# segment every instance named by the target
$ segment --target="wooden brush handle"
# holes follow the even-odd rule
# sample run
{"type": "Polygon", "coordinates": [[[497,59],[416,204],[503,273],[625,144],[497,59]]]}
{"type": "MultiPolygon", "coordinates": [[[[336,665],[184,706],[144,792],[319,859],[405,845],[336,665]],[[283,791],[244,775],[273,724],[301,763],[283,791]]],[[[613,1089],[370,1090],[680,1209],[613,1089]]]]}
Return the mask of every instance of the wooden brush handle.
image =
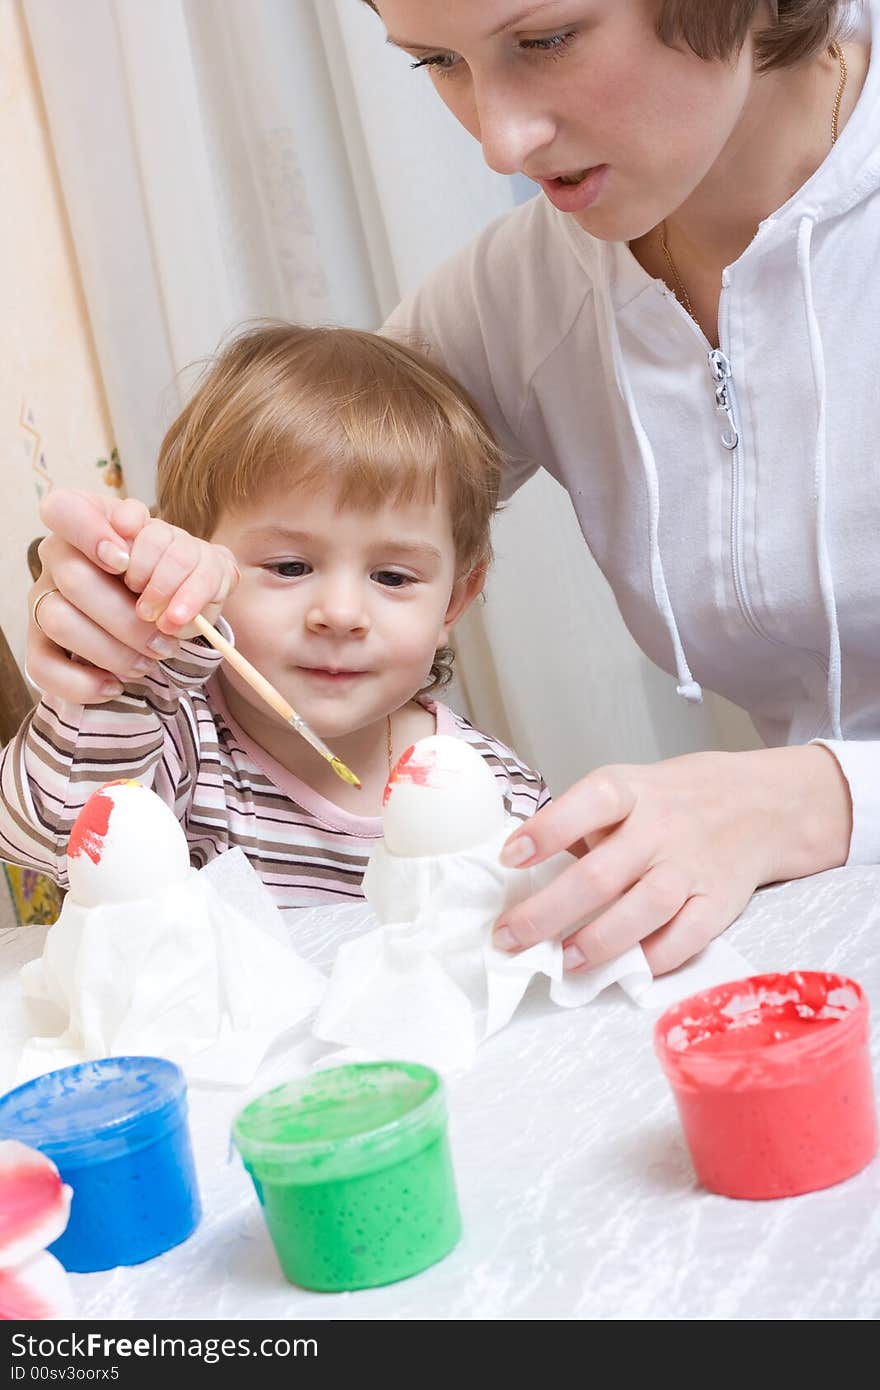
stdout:
{"type": "Polygon", "coordinates": [[[271,683],[218,631],[200,613],[192,621],[202,635],[242,677],[261,698],[287,722],[298,718],[296,712],[271,683]]]}

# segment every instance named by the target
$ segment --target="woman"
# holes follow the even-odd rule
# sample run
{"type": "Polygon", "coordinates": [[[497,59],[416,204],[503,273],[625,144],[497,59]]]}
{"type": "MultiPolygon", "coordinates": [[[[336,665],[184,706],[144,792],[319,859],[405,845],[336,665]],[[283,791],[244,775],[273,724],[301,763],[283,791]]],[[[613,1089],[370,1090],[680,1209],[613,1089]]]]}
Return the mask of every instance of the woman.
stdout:
{"type": "MultiPolygon", "coordinates": [[[[544,194],[492,226],[396,312],[385,331],[426,342],[479,399],[507,452],[509,493],[541,464],[564,484],[634,637],[692,701],[706,685],[742,705],[772,748],[735,754],[701,753],[645,767],[619,766],[592,771],[508,841],[508,862],[526,865],[567,847],[586,854],[542,893],[513,909],[495,931],[498,944],[515,951],[551,935],[565,937],[568,968],[594,965],[641,940],[655,973],[675,967],[729,925],[759,885],[853,862],[880,862],[880,675],[874,626],[880,580],[871,558],[880,523],[877,407],[872,348],[880,311],[876,250],[880,227],[880,62],[870,60],[870,34],[840,37],[844,7],[829,0],[463,0],[374,0],[391,42],[407,50],[498,172],[522,171],[539,182],[544,194]]],[[[147,633],[120,587],[83,568],[82,556],[121,539],[85,502],[61,521],[47,509],[46,519],[67,538],[46,548],[47,586],[62,591],[41,607],[46,636],[32,628],[28,665],[37,683],[74,699],[95,699],[102,676],[146,650],[147,633]],[[101,645],[86,615],[109,602],[120,647],[101,645]],[[58,647],[80,654],[90,666],[70,665],[58,647]]]]}

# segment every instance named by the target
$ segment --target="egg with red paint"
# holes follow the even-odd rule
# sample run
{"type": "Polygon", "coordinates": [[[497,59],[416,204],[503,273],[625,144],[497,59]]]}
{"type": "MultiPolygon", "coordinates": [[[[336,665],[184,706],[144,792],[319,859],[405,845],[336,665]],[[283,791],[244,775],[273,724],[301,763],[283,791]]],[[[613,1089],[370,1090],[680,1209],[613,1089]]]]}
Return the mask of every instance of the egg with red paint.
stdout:
{"type": "Polygon", "coordinates": [[[64,1184],[54,1163],[42,1153],[16,1140],[1,1140],[0,1145],[0,1320],[66,1319],[74,1316],[74,1304],[67,1274],[57,1259],[44,1250],[64,1232],[68,1222],[72,1193],[71,1187],[64,1184]]]}
{"type": "Polygon", "coordinates": [[[505,811],[501,787],[484,758],[467,741],[448,735],[433,735],[418,741],[403,753],[391,773],[383,797],[383,822],[385,846],[390,853],[405,857],[455,853],[482,843],[505,829],[505,811]]]}
{"type": "Polygon", "coordinates": [[[172,811],[156,793],[134,781],[113,781],[102,786],[89,797],[76,820],[68,842],[67,862],[71,899],[84,907],[155,897],[170,886],[185,879],[191,871],[186,836],[172,811]]]}

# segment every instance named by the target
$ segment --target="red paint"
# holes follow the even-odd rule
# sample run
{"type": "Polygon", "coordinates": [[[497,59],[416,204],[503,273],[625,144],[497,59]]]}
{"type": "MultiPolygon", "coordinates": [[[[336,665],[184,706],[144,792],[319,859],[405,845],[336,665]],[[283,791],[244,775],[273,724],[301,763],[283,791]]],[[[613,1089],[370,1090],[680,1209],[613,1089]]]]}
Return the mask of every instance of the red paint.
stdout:
{"type": "Polygon", "coordinates": [[[0,1168],[0,1251],[27,1236],[28,1232],[40,1227],[52,1210],[63,1206],[63,1185],[57,1169],[35,1152],[29,1160],[0,1168]]]}
{"type": "Polygon", "coordinates": [[[806,1035],[812,1036],[820,1029],[836,1025],[836,1018],[801,1017],[792,1005],[789,1013],[785,1005],[778,1009],[768,1010],[746,1030],[738,1032],[729,1027],[722,1026],[718,1031],[697,1039],[690,1044],[690,1050],[718,1055],[747,1051],[757,1046],[770,1046],[806,1035]]]}
{"type": "Polygon", "coordinates": [[[789,972],[731,982],[681,1001],[662,1015],[655,1028],[655,1050],[672,1087],[697,1175],[703,1186],[732,1197],[761,1198],[788,1196],[825,1187],[854,1175],[870,1161],[877,1149],[877,1124],[868,1043],[868,1003],[858,983],[845,977],[821,972],[789,972]]]}
{"type": "Polygon", "coordinates": [[[104,839],[108,833],[110,816],[113,809],[113,799],[105,794],[106,789],[102,787],[89,797],[78,816],[71,833],[68,845],[67,854],[69,858],[76,858],[84,852],[96,865],[100,862],[104,839]]]}
{"type": "Polygon", "coordinates": [[[427,758],[423,757],[421,761],[414,761],[415,745],[412,745],[401,755],[391,773],[384,789],[382,801],[383,807],[388,803],[394,785],[399,782],[407,782],[421,786],[432,786],[431,775],[435,770],[437,763],[436,754],[431,753],[427,758]]]}

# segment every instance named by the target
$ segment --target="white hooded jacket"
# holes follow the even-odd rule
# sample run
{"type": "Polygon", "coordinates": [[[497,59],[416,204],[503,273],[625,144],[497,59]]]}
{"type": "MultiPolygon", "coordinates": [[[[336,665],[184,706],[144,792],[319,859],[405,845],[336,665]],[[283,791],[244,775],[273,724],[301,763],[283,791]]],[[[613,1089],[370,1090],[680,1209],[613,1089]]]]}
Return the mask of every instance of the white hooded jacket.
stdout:
{"type": "MultiPolygon", "coordinates": [[[[675,674],[680,695],[697,701],[704,685],[746,709],[768,745],[821,741],[836,755],[851,789],[854,815],[849,863],[880,862],[880,369],[880,224],[880,45],[875,44],[860,101],[820,169],[787,203],[761,223],[753,242],[722,274],[718,353],[663,282],[649,277],[625,244],[599,242],[540,196],[502,218],[442,267],[392,315],[382,331],[428,348],[476,396],[507,456],[506,496],[543,465],[570,493],[584,536],[612,588],[630,632],[653,662],[675,674]]],[[[869,0],[872,31],[880,34],[880,0],[869,0]]]]}

